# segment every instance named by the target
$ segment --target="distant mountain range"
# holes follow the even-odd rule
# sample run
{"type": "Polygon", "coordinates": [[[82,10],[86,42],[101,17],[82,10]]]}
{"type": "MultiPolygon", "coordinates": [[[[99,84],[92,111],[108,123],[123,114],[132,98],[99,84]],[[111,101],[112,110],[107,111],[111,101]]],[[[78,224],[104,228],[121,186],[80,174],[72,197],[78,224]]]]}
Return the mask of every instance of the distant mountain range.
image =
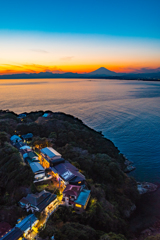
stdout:
{"type": "Polygon", "coordinates": [[[109,70],[103,67],[100,68],[92,72],[84,74],[81,74],[69,72],[58,74],[60,73],[45,72],[35,73],[31,73],[27,74],[27,73],[18,74],[4,75],[0,75],[0,79],[23,79],[42,78],[102,78],[106,79],[107,78],[112,79],[116,78],[117,79],[131,79],[154,80],[160,80],[160,70],[159,72],[145,73],[117,73],[109,70]]]}

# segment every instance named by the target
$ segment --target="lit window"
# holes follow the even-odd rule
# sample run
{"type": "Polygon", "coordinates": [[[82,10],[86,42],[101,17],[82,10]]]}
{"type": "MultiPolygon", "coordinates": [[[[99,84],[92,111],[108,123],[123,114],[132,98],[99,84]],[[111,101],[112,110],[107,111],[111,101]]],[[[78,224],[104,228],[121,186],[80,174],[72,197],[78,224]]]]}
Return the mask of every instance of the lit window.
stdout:
{"type": "Polygon", "coordinates": [[[75,204],[75,206],[81,208],[81,205],[77,204],[75,204]]]}

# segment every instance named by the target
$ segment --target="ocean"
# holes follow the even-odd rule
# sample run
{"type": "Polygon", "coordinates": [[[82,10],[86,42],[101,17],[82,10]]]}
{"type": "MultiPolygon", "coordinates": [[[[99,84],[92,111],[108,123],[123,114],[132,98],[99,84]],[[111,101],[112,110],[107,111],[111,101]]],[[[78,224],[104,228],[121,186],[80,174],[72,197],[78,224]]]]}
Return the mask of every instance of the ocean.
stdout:
{"type": "Polygon", "coordinates": [[[38,110],[50,110],[54,112],[64,112],[75,116],[79,118],[90,127],[102,132],[104,136],[113,141],[118,148],[135,166],[136,170],[130,173],[138,181],[147,181],[155,183],[160,183],[160,95],[160,82],[129,80],[83,79],[20,79],[14,80],[0,80],[0,109],[4,110],[8,109],[17,113],[28,112],[38,110]]]}
{"type": "MultiPolygon", "coordinates": [[[[113,141],[119,149],[135,166],[136,170],[130,173],[137,181],[146,181],[156,183],[160,186],[160,96],[160,82],[130,80],[74,79],[19,79],[17,80],[0,80],[0,109],[13,111],[17,113],[27,112],[41,110],[50,110],[54,112],[64,112],[79,118],[90,127],[102,132],[104,136],[113,141]]],[[[149,194],[143,196],[137,204],[137,209],[131,217],[129,221],[131,230],[137,232],[143,229],[151,226],[160,219],[160,187],[156,192],[149,194]]]]}

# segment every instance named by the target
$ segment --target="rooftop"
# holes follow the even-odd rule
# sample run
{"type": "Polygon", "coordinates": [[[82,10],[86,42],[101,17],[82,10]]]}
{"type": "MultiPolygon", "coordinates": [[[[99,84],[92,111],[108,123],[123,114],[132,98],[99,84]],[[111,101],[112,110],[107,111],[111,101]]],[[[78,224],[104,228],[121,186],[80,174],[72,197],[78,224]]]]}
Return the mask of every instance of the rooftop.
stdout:
{"type": "Polygon", "coordinates": [[[19,201],[25,203],[29,203],[34,206],[38,207],[40,211],[43,211],[52,201],[56,199],[57,196],[55,194],[51,194],[51,193],[44,190],[42,192],[34,194],[28,194],[26,198],[23,198],[19,201]]]}
{"type": "Polygon", "coordinates": [[[22,140],[18,135],[14,135],[13,136],[12,135],[10,139],[11,141],[22,140]]]}
{"type": "Polygon", "coordinates": [[[76,201],[75,199],[75,203],[79,204],[83,206],[85,205],[89,196],[91,191],[89,190],[83,189],[80,193],[77,199],[76,201]]]}
{"type": "Polygon", "coordinates": [[[45,171],[43,167],[41,166],[42,165],[37,162],[33,162],[29,164],[31,165],[30,166],[34,174],[35,173],[41,171],[45,171]]]}
{"type": "Polygon", "coordinates": [[[73,195],[77,197],[78,197],[79,193],[81,189],[81,186],[72,185],[68,184],[63,192],[65,195],[73,195]]]}
{"type": "Polygon", "coordinates": [[[20,222],[15,226],[20,229],[24,232],[28,230],[30,227],[30,226],[34,225],[37,220],[38,220],[35,216],[34,214],[31,214],[26,217],[20,222]]]}
{"type": "Polygon", "coordinates": [[[71,181],[73,185],[74,182],[80,182],[85,180],[85,177],[80,173],[78,169],[67,161],[63,162],[65,163],[56,164],[58,165],[54,166],[54,170],[55,168],[56,170],[61,177],[66,181],[71,181]]]}
{"type": "Polygon", "coordinates": [[[42,153],[46,155],[50,158],[52,158],[56,156],[62,157],[61,156],[61,154],[57,152],[57,151],[50,147],[46,147],[46,148],[41,149],[41,153],[42,153]]]}
{"type": "Polygon", "coordinates": [[[31,133],[27,133],[27,134],[20,136],[24,139],[28,139],[33,137],[33,134],[31,133]]]}

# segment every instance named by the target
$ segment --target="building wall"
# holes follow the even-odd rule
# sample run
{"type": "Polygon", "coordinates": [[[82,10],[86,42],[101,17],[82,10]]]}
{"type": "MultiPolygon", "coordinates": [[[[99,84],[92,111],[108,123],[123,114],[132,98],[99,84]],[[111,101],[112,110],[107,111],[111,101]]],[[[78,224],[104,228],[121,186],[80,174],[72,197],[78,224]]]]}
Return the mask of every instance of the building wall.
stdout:
{"type": "Polygon", "coordinates": [[[50,167],[50,163],[44,158],[45,157],[39,156],[40,163],[45,169],[50,167]]]}

